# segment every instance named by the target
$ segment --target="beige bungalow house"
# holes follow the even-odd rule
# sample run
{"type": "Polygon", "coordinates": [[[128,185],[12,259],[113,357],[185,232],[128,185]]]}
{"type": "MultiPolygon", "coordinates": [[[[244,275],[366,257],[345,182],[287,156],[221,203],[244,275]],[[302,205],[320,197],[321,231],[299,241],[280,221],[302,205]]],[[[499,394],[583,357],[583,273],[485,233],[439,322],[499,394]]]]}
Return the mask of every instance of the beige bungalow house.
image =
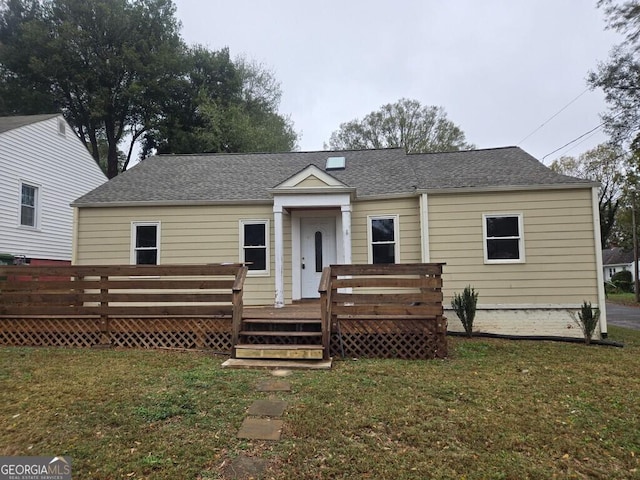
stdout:
{"type": "MultiPolygon", "coordinates": [[[[470,284],[480,293],[475,331],[519,335],[581,336],[575,315],[583,300],[603,308],[599,332],[606,337],[597,183],[556,174],[518,147],[499,148],[434,154],[407,154],[401,149],[238,154],[155,155],[73,202],[75,217],[73,260],[75,264],[167,264],[247,262],[250,269],[245,285],[244,304],[282,306],[300,299],[317,297],[322,266],[333,264],[444,262],[444,306],[449,306],[452,295],[470,284]]],[[[449,330],[463,330],[453,311],[448,311],[449,330]]]]}

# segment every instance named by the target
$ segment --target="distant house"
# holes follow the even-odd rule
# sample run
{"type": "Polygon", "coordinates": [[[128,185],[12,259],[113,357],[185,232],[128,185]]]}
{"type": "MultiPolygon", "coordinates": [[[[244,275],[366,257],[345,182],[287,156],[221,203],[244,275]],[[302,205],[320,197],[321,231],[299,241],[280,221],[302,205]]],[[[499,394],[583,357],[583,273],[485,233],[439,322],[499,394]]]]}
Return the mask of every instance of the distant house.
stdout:
{"type": "Polygon", "coordinates": [[[61,114],[42,115],[0,117],[0,254],[14,256],[28,263],[41,264],[70,263],[72,251],[73,221],[73,211],[70,202],[108,180],[61,114]]]}
{"type": "Polygon", "coordinates": [[[634,256],[632,250],[626,250],[619,247],[615,247],[610,249],[604,249],[602,253],[603,261],[603,269],[604,281],[610,281],[614,274],[625,270],[630,271],[633,279],[634,277],[634,267],[633,269],[634,256]]]}
{"type": "MultiPolygon", "coordinates": [[[[518,147],[510,147],[447,153],[407,154],[401,149],[240,154],[161,155],[152,157],[73,202],[79,224],[75,234],[74,257],[76,264],[172,264],[226,262],[246,262],[250,268],[243,296],[246,305],[284,305],[302,299],[317,297],[322,267],[331,264],[358,264],[444,262],[444,306],[450,305],[452,294],[471,284],[479,293],[478,331],[524,335],[581,336],[574,314],[585,300],[604,307],[597,183],[556,174],[518,147]]],[[[452,311],[447,311],[450,331],[463,329],[452,311]]],[[[606,311],[602,311],[600,331],[606,335],[606,311]]]]}

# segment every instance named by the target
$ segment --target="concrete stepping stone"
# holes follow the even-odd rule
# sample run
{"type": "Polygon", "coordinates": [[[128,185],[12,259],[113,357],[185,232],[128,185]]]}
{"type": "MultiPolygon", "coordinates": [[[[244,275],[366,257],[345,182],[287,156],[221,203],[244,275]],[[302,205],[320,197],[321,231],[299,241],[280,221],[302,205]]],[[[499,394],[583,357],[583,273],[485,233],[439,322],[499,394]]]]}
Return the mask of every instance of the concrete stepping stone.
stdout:
{"type": "Polygon", "coordinates": [[[257,400],[248,408],[248,415],[257,416],[280,417],[282,416],[287,406],[287,402],[280,400],[257,400]]]}
{"type": "Polygon", "coordinates": [[[267,440],[276,441],[280,440],[282,429],[284,424],[284,420],[279,420],[268,418],[258,418],[250,417],[245,419],[237,435],[238,438],[256,440],[267,440]]]}
{"type": "Polygon", "coordinates": [[[256,390],[260,392],[266,392],[291,391],[291,384],[287,381],[275,378],[266,378],[261,380],[257,383],[256,390]]]}
{"type": "Polygon", "coordinates": [[[262,477],[262,476],[266,471],[268,464],[266,460],[254,457],[248,457],[240,454],[239,456],[223,464],[223,475],[225,479],[244,480],[255,480],[262,477]]]}

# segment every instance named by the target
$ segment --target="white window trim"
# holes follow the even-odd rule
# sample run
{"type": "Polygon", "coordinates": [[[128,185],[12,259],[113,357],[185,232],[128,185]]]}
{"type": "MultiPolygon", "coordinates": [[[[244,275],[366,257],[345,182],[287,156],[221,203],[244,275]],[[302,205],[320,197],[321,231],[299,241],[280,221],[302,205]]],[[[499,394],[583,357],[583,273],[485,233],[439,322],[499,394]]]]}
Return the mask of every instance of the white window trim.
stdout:
{"type": "Polygon", "coordinates": [[[394,219],[394,234],[395,254],[394,256],[395,264],[401,263],[400,256],[399,214],[392,214],[390,215],[367,215],[367,236],[368,258],[368,263],[373,265],[373,257],[372,221],[380,219],[394,219]]]}
{"type": "Polygon", "coordinates": [[[239,222],[239,259],[240,263],[244,263],[245,259],[244,258],[244,225],[260,224],[265,225],[265,250],[266,259],[265,264],[266,270],[247,270],[247,276],[259,276],[266,277],[270,276],[271,257],[270,254],[270,219],[241,219],[239,222]]]}
{"type": "Polygon", "coordinates": [[[131,221],[130,262],[131,265],[136,265],[136,234],[138,226],[156,226],[156,239],[157,261],[157,265],[161,265],[161,222],[159,221],[131,221]]]}
{"type": "Polygon", "coordinates": [[[21,180],[19,185],[18,198],[18,211],[17,224],[19,228],[30,230],[40,230],[42,188],[40,184],[33,182],[21,180]],[[22,224],[22,191],[24,185],[35,189],[34,208],[34,225],[26,225],[22,224]]]}
{"type": "Polygon", "coordinates": [[[516,213],[510,212],[508,213],[490,213],[482,215],[483,242],[484,260],[484,264],[506,264],[525,263],[525,247],[524,240],[523,217],[522,213],[516,213]],[[492,237],[490,238],[519,239],[519,247],[520,259],[488,259],[487,239],[488,241],[487,232],[487,218],[491,218],[494,217],[518,217],[518,229],[519,237],[492,237]]]}

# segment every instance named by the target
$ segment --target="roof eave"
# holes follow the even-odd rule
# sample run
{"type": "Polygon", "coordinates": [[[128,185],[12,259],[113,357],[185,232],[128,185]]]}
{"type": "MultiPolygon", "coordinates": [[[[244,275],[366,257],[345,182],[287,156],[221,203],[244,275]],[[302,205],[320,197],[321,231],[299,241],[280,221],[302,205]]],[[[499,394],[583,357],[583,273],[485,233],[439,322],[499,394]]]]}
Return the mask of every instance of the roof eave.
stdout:
{"type": "Polygon", "coordinates": [[[421,194],[441,194],[464,193],[487,192],[522,191],[545,190],[577,189],[598,187],[600,184],[596,182],[581,182],[579,183],[544,184],[510,185],[478,186],[453,187],[445,188],[420,188],[416,189],[416,193],[421,194]]]}
{"type": "Polygon", "coordinates": [[[152,201],[125,201],[103,202],[72,202],[69,206],[81,208],[98,208],[121,207],[160,207],[183,206],[218,206],[241,205],[252,205],[273,204],[272,199],[235,199],[233,200],[182,200],[152,201]]]}

